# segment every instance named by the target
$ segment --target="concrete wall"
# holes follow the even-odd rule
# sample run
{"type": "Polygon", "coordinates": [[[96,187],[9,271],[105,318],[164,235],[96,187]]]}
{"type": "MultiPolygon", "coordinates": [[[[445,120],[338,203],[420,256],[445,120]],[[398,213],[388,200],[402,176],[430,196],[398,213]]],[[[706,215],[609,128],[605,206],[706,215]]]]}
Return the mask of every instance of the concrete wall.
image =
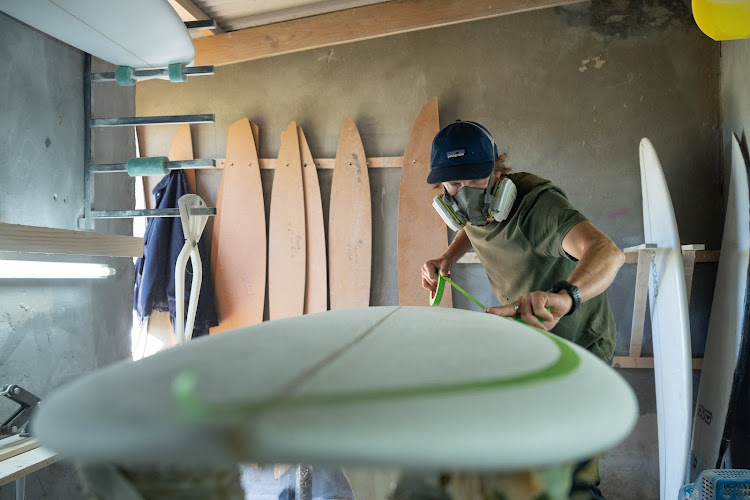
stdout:
{"type": "MultiPolygon", "coordinates": [[[[0,60],[3,64],[0,88],[0,222],[70,229],[77,229],[79,217],[83,215],[83,154],[84,132],[83,89],[84,58],[83,54],[0,13],[0,60]]],[[[133,274],[133,263],[130,259],[71,258],[65,259],[108,263],[118,274],[105,280],[0,280],[0,385],[17,383],[43,399],[57,387],[83,374],[129,356],[133,274]]],[[[71,466],[60,462],[27,477],[27,498],[80,498],[78,482],[71,466]]],[[[114,132],[97,137],[97,161],[122,161],[134,154],[133,130],[114,132]]],[[[105,116],[131,116],[134,111],[134,91],[101,87],[95,94],[108,107],[95,110],[105,116]]],[[[98,183],[100,197],[113,205],[124,208],[133,207],[133,186],[127,177],[111,177],[98,183]]],[[[129,221],[112,224],[99,224],[97,229],[128,234],[132,231],[129,221]]],[[[3,397],[0,401],[0,420],[5,420],[18,406],[3,397]]],[[[0,500],[16,498],[13,483],[0,487],[0,500]]],[[[0,258],[46,258],[42,256],[0,254],[0,258]]]]}
{"type": "MultiPolygon", "coordinates": [[[[579,5],[522,14],[338,46],[218,68],[216,76],[195,78],[179,87],[158,81],[139,84],[135,104],[139,115],[216,113],[216,124],[192,126],[196,157],[224,157],[228,125],[244,116],[260,124],[260,155],[267,158],[278,155],[280,132],[294,119],[303,127],[315,157],[333,158],[344,117],[350,115],[358,126],[368,156],[402,156],[414,120],[425,101],[438,96],[442,126],[458,118],[480,121],[490,129],[512,168],[550,178],[567,190],[574,204],[621,247],[644,243],[637,144],[644,135],[652,140],[661,158],[672,195],[683,243],[705,243],[709,250],[720,247],[722,202],[720,194],[719,44],[702,35],[692,21],[688,4],[679,0],[661,0],[653,3],[596,1],[579,5]]],[[[642,416],[632,437],[603,459],[604,488],[610,498],[658,498],[658,467],[653,372],[649,370],[621,371],[638,393],[642,416]]],[[[396,304],[396,221],[400,172],[396,169],[370,170],[373,218],[373,305],[396,304]]],[[[702,353],[716,265],[698,263],[691,302],[691,318],[696,356],[702,353]]],[[[627,355],[632,312],[635,265],[625,265],[609,291],[619,330],[618,354],[627,355]]],[[[493,301],[482,268],[462,264],[454,270],[454,279],[484,300],[493,301]]],[[[143,132],[141,145],[148,155],[166,154],[176,128],[160,127],[143,132]]],[[[220,176],[215,172],[199,172],[199,189],[209,204],[214,204],[220,176]]],[[[325,212],[329,207],[331,171],[320,171],[325,212]]],[[[273,172],[263,171],[267,207],[273,172]]],[[[652,353],[648,331],[644,343],[644,356],[652,353]]],[[[459,295],[455,297],[457,306],[470,307],[459,295]]]]}
{"type": "Polygon", "coordinates": [[[750,40],[722,42],[721,73],[721,106],[723,125],[723,179],[727,184],[731,162],[731,133],[736,133],[740,138],[743,133],[750,135],[750,88],[747,83],[750,79],[750,40]]]}

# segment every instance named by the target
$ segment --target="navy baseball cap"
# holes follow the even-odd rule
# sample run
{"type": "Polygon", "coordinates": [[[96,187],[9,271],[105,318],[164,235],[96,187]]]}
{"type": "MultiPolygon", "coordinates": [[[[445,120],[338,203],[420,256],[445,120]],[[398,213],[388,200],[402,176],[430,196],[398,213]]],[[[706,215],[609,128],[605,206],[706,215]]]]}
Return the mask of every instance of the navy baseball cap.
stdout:
{"type": "Polygon", "coordinates": [[[427,183],[434,184],[458,180],[471,180],[488,178],[494,170],[494,163],[498,156],[497,146],[488,130],[476,122],[458,120],[440,130],[433,140],[431,153],[430,172],[427,178],[427,183]]]}

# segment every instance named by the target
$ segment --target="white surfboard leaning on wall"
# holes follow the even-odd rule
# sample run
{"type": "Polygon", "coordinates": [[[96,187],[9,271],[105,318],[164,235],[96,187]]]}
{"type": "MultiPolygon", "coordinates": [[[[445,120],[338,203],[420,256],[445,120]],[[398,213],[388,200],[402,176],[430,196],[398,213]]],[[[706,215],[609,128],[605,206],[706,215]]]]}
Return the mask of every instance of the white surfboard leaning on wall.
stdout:
{"type": "Polygon", "coordinates": [[[673,208],[666,180],[654,147],[648,139],[644,137],[639,144],[645,243],[652,243],[658,246],[652,253],[649,286],[649,302],[653,345],[657,412],[660,479],[660,499],[665,500],[677,499],[680,488],[685,484],[691,425],[692,405],[692,371],[690,333],[687,298],[680,240],[673,208]]]}
{"type": "Polygon", "coordinates": [[[702,470],[720,468],[722,456],[728,444],[733,422],[732,413],[742,374],[736,372],[739,362],[747,357],[747,342],[742,340],[750,333],[750,322],[746,316],[746,305],[750,295],[748,287],[748,273],[750,269],[750,190],[748,184],[748,169],[737,136],[732,135],[732,157],[728,196],[720,256],[706,343],[703,366],[696,404],[689,467],[689,481],[693,482],[702,470]]]}

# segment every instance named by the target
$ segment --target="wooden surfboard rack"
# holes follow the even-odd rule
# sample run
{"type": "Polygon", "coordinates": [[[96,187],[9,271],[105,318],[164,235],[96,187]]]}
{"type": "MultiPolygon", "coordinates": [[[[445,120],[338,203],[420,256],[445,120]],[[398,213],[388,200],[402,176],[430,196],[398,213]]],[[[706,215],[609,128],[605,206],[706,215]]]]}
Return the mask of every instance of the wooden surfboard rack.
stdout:
{"type": "MultiPolygon", "coordinates": [[[[612,366],[616,368],[633,368],[654,369],[654,358],[641,356],[646,307],[648,300],[649,265],[650,251],[655,246],[644,244],[635,247],[625,248],[626,264],[637,264],[633,318],[632,322],[629,356],[614,356],[612,366]]],[[[705,244],[692,244],[690,245],[682,245],[682,250],[687,296],[690,300],[694,267],[695,263],[703,263],[718,262],[720,252],[716,250],[705,250],[705,244]]],[[[481,263],[474,252],[468,252],[457,261],[466,264],[481,263]]],[[[693,358],[692,363],[693,370],[701,370],[703,358],[693,358]]]]}
{"type": "MultiPolygon", "coordinates": [[[[656,247],[648,244],[623,249],[626,255],[626,263],[637,263],[633,317],[632,321],[630,347],[628,356],[615,356],[611,365],[616,368],[639,368],[654,369],[654,357],[641,357],[642,342],[648,294],[650,250],[656,247]]],[[[704,244],[693,244],[689,245],[682,245],[682,253],[688,303],[690,299],[694,267],[696,262],[718,262],[719,256],[719,251],[707,251],[704,244]]],[[[703,358],[692,358],[692,366],[694,370],[701,370],[703,358]]]]}

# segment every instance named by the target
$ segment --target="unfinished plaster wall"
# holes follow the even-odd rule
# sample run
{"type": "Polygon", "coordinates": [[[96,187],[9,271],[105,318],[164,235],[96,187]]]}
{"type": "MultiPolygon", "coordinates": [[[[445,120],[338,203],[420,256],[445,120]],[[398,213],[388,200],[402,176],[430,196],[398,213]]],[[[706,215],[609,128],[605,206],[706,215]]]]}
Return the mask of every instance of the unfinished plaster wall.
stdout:
{"type": "MultiPolygon", "coordinates": [[[[0,59],[3,63],[0,90],[0,222],[77,230],[79,217],[83,214],[84,111],[83,102],[84,54],[0,13],[0,59]]],[[[57,387],[81,375],[129,356],[133,273],[133,262],[128,259],[90,258],[67,258],[57,256],[61,260],[104,262],[116,269],[116,276],[102,280],[0,280],[0,385],[17,383],[43,399],[57,387]]],[[[70,464],[59,462],[27,477],[26,498],[80,498],[78,481],[70,464]]],[[[134,155],[133,131],[98,135],[96,158],[102,163],[115,156],[119,162],[134,155]]],[[[133,184],[126,176],[100,180],[97,187],[103,199],[122,208],[133,207],[133,184]]],[[[94,94],[109,108],[96,111],[130,117],[134,111],[134,90],[100,88],[94,94]]],[[[98,230],[128,234],[132,231],[129,221],[112,224],[97,224],[98,230]]],[[[0,420],[5,420],[18,406],[3,397],[0,401],[0,420]]],[[[12,483],[0,487],[0,500],[16,498],[12,483]]],[[[7,254],[0,258],[52,259],[56,257],[7,254]]]]}
{"type": "Polygon", "coordinates": [[[722,42],[721,51],[721,105],[723,125],[723,177],[725,186],[729,176],[731,161],[731,134],[735,132],[739,138],[744,133],[750,136],[750,88],[747,83],[750,79],[750,40],[722,42]]]}
{"type": "MultiPolygon", "coordinates": [[[[216,113],[216,123],[192,126],[196,158],[224,158],[228,125],[246,116],[260,126],[260,157],[272,158],[278,155],[280,133],[293,120],[303,127],[314,157],[334,158],[343,118],[350,115],[358,126],[368,156],[402,156],[414,120],[425,102],[437,95],[442,126],[458,118],[479,121],[490,129],[513,170],[529,171],[553,180],[566,190],[574,204],[622,248],[644,243],[637,145],[642,137],[649,137],[659,152],[671,191],[683,243],[705,243],[708,249],[719,248],[721,233],[721,203],[719,194],[720,132],[718,92],[719,45],[702,35],[692,22],[688,2],[664,0],[652,3],[596,1],[591,3],[527,13],[338,46],[217,68],[216,76],[195,78],[178,87],[159,81],[138,84],[136,106],[138,115],[216,113]]],[[[642,416],[631,438],[603,459],[602,471],[607,498],[658,498],[658,461],[653,370],[621,370],[638,393],[642,416]]],[[[372,168],[373,262],[372,305],[397,304],[396,231],[400,170],[372,168]]],[[[702,355],[716,265],[697,264],[691,306],[695,356],[702,355]]],[[[632,312],[635,265],[625,265],[608,292],[620,331],[617,354],[627,355],[632,312]]],[[[475,265],[458,265],[453,272],[455,280],[483,300],[495,304],[482,269],[475,265]]],[[[166,155],[176,127],[159,127],[143,131],[141,147],[148,155],[166,155]]],[[[221,174],[202,171],[198,174],[200,194],[213,206],[221,174]]],[[[320,171],[324,211],[327,216],[332,171],[320,171]]],[[[273,172],[262,171],[268,210],[273,172]]],[[[458,294],[454,298],[457,307],[473,307],[458,294]]],[[[652,355],[648,330],[644,342],[644,355],[652,355]]]]}

